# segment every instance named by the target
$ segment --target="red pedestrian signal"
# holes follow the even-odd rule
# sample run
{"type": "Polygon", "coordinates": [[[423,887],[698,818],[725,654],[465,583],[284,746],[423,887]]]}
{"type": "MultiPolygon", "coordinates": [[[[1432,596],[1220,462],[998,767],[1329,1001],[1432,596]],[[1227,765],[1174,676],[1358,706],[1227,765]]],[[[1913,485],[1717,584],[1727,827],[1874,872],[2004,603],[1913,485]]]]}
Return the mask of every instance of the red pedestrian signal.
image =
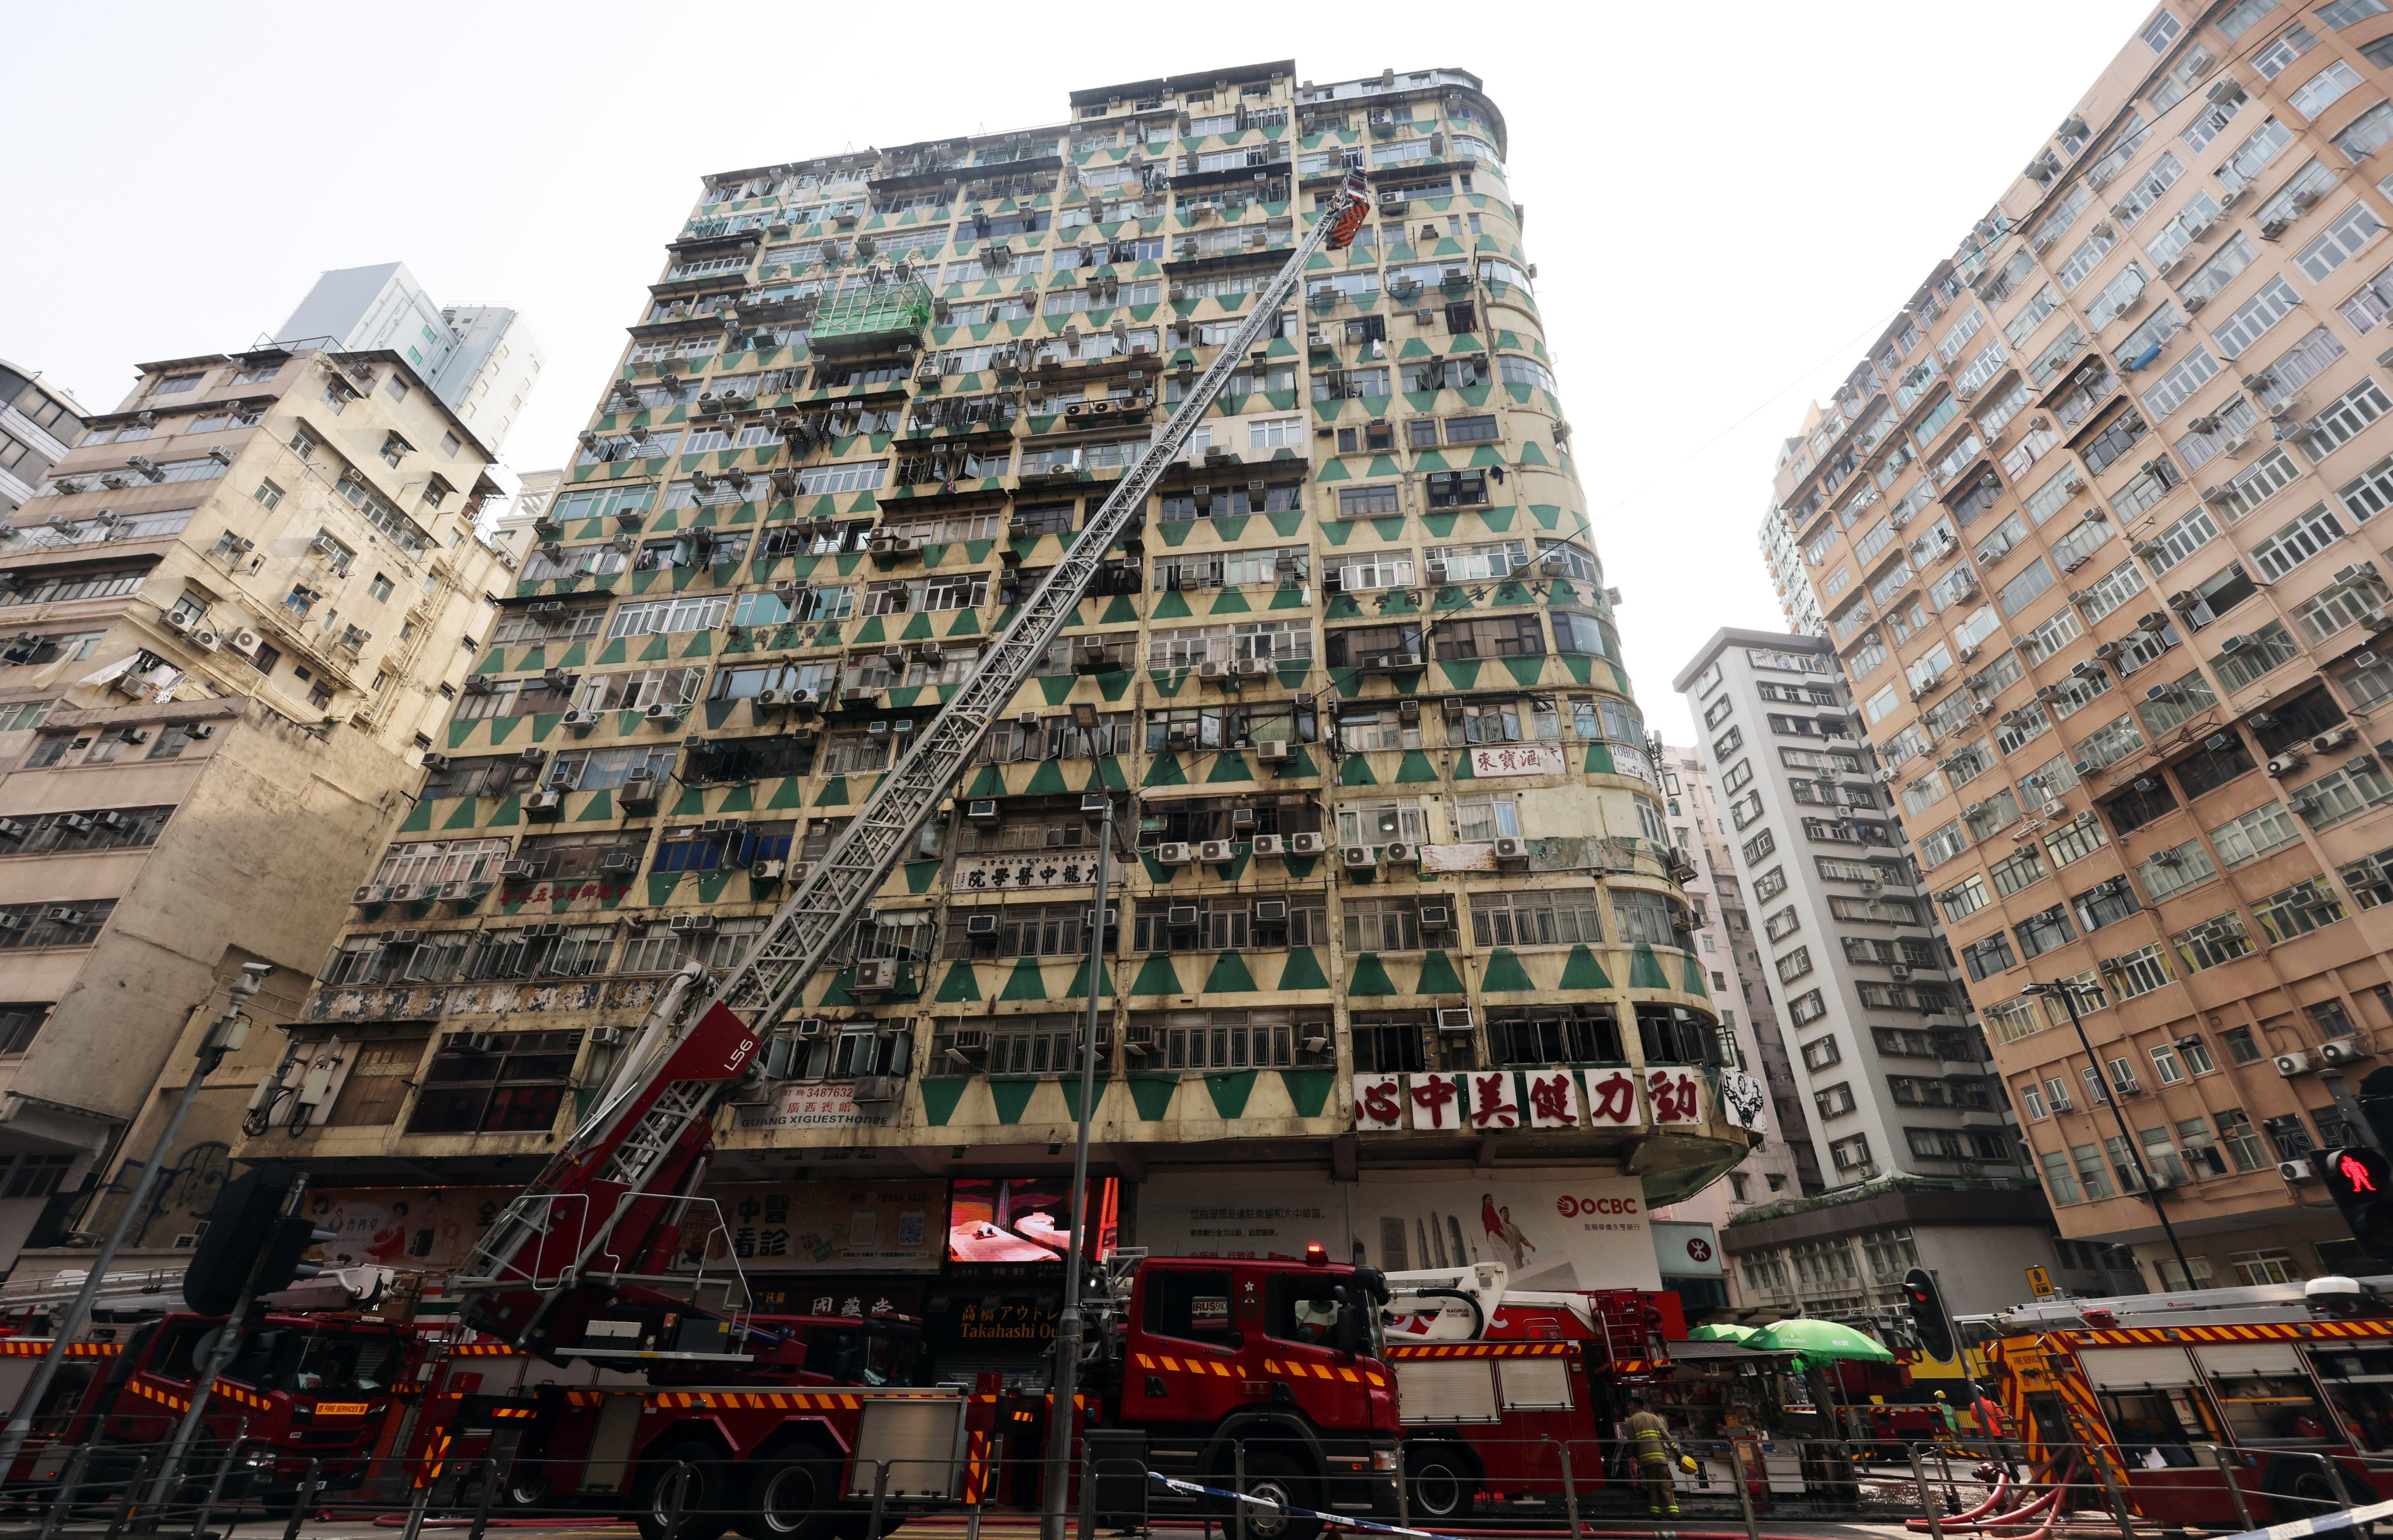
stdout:
{"type": "Polygon", "coordinates": [[[2393,1165],[2379,1151],[2362,1146],[2352,1146],[2321,1154],[2317,1169],[2352,1234],[2366,1253],[2380,1259],[2393,1260],[2393,1165]]]}

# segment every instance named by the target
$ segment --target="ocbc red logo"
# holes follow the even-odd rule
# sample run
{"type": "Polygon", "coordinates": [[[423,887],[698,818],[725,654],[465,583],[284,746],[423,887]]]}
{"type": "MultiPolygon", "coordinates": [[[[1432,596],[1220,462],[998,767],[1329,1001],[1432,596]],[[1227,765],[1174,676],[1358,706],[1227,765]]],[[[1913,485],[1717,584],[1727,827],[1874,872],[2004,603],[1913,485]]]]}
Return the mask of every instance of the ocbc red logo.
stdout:
{"type": "Polygon", "coordinates": [[[1611,1198],[1577,1197],[1565,1194],[1558,1200],[1557,1208],[1562,1218],[1570,1219],[1585,1214],[1633,1215],[1639,1212],[1639,1200],[1632,1198],[1611,1198]]]}

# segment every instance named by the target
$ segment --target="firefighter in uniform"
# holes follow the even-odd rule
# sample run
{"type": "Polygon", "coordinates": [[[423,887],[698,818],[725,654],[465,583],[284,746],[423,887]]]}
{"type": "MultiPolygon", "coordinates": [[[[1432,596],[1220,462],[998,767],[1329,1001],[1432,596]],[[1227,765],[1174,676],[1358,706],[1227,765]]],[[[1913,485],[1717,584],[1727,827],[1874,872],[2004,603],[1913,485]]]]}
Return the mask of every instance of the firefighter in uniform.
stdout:
{"type": "Polygon", "coordinates": [[[1680,1512],[1671,1467],[1674,1443],[1667,1420],[1651,1409],[1641,1395],[1630,1399],[1631,1413],[1624,1424],[1646,1489],[1649,1510],[1654,1516],[1676,1515],[1680,1512]]]}

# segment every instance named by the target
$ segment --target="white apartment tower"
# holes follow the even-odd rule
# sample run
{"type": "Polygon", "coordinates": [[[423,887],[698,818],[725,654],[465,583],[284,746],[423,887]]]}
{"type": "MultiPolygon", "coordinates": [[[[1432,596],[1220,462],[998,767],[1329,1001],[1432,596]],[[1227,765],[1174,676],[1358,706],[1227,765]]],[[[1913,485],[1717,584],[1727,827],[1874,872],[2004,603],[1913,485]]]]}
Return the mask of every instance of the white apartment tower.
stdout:
{"type": "Polygon", "coordinates": [[[310,343],[341,350],[390,350],[402,356],[419,376],[496,455],[522,410],[544,363],[544,354],[519,314],[510,307],[483,306],[440,307],[400,262],[325,271],[275,334],[285,345],[310,343]]]}

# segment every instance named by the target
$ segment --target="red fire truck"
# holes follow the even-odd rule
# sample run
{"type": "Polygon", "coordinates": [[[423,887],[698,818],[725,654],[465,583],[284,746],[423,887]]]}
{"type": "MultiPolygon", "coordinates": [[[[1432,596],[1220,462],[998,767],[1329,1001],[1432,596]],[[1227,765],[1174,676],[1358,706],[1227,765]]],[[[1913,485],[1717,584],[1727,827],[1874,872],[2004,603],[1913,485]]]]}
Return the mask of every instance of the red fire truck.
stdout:
{"type": "MultiPolygon", "coordinates": [[[[1285,1507],[1392,1520],[1396,1517],[1397,1386],[1383,1351],[1380,1316],[1389,1287],[1378,1271],[1330,1263],[1317,1246],[1301,1260],[1136,1258],[1098,1304],[1099,1361],[1088,1379],[1083,1453],[1097,1484],[1096,1508],[1112,1516],[1219,1511],[1212,1500],[1149,1480],[1150,1474],[1224,1491],[1242,1471],[1247,1494],[1285,1507]]],[[[1319,1521],[1250,1507],[1247,1532],[1260,1540],[1311,1540],[1319,1521]]]]}
{"type": "Polygon", "coordinates": [[[1561,1450],[1570,1449],[1572,1487],[1582,1492],[1602,1487],[1628,1395],[1668,1371],[1667,1341],[1686,1335],[1678,1296],[1646,1291],[1529,1292],[1510,1290],[1502,1264],[1483,1264],[1388,1274],[1396,1316],[1387,1353],[1400,1387],[1406,1468],[1411,1513],[1424,1523],[1469,1519],[1482,1507],[1509,1514],[1559,1512],[1564,1508],[1561,1450]]]}
{"type": "Polygon", "coordinates": [[[2393,1299],[2349,1278],[2284,1285],[2100,1299],[2044,1300],[1962,1322],[1965,1330],[1985,1339],[2003,1412],[2037,1462],[2080,1488],[2068,1506],[2103,1507],[2112,1484],[2138,1514],[2167,1526],[2246,1527],[2248,1521],[2290,1520],[2393,1494],[2393,1472],[2382,1463],[2393,1451],[2393,1299]]]}
{"type": "MultiPolygon", "coordinates": [[[[202,1437],[214,1442],[242,1438],[249,1451],[244,1484],[253,1492],[294,1486],[311,1461],[320,1461],[320,1479],[336,1490],[362,1479],[376,1441],[402,1389],[411,1340],[401,1328],[349,1317],[268,1313],[218,1378],[202,1416],[202,1437]]],[[[69,1357],[34,1416],[34,1429],[7,1479],[39,1483],[57,1480],[73,1446],[87,1442],[137,1446],[165,1443],[190,1406],[191,1390],[213,1335],[225,1327],[224,1319],[176,1312],[137,1326],[120,1342],[96,1340],[70,1345],[69,1357]]],[[[0,1358],[33,1361],[48,1351],[47,1338],[13,1338],[0,1340],[0,1358]]]]}

